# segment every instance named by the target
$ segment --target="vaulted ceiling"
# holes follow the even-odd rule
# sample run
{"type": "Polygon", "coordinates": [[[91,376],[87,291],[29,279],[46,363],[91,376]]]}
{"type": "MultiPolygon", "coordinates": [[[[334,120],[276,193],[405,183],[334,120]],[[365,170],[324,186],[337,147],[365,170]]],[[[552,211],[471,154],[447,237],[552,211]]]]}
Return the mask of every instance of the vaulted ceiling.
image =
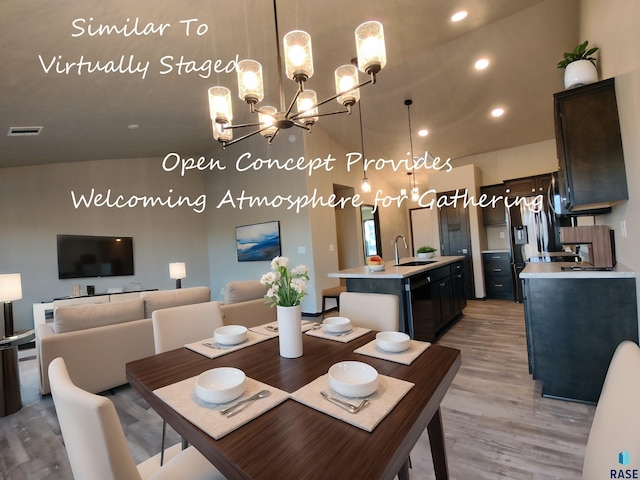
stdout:
{"type": "MultiPolygon", "coordinates": [[[[272,1],[242,0],[108,0],[5,0],[0,3],[0,29],[3,36],[0,71],[2,128],[43,126],[40,136],[0,136],[0,167],[119,158],[162,157],[171,151],[194,155],[210,150],[213,144],[206,89],[219,83],[230,88],[234,97],[234,124],[252,121],[245,103],[238,99],[235,73],[227,73],[236,58],[253,58],[263,64],[266,94],[264,104],[279,104],[273,8],[272,1]],[[94,34],[101,25],[134,28],[140,31],[147,29],[147,35],[94,34]],[[90,71],[90,66],[114,64],[119,72],[90,71]]],[[[388,63],[378,76],[377,83],[361,90],[366,158],[404,159],[410,146],[405,99],[411,98],[414,154],[427,150],[434,156],[457,158],[553,138],[552,94],[562,89],[562,73],[555,65],[578,41],[577,0],[331,0],[315,1],[277,0],[279,36],[293,29],[307,30],[312,36],[315,74],[306,84],[322,98],[333,95],[333,69],[355,58],[354,29],[365,20],[379,20],[384,26],[388,63]],[[468,10],[468,18],[455,24],[449,17],[460,9],[468,10]],[[490,61],[487,70],[474,70],[474,62],[482,56],[490,61]],[[490,117],[493,107],[505,108],[502,118],[490,117]],[[428,137],[417,137],[419,128],[429,129],[428,137]]],[[[357,114],[322,117],[315,128],[323,128],[349,151],[360,151],[360,132],[357,114]]],[[[296,85],[285,78],[287,99],[292,96],[296,85]]],[[[273,140],[286,142],[286,134],[273,140]]]]}

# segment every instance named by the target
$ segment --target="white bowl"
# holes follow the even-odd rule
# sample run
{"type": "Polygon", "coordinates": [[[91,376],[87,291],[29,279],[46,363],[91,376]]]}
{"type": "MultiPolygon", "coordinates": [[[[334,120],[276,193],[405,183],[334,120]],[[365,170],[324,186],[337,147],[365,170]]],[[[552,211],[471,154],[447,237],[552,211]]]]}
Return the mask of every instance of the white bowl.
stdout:
{"type": "Polygon", "coordinates": [[[345,317],[329,317],[323,321],[323,326],[324,330],[330,333],[341,333],[349,331],[352,327],[349,319],[345,317]]]}
{"type": "Polygon", "coordinates": [[[236,345],[241,343],[246,340],[247,336],[247,329],[245,326],[237,325],[227,325],[215,329],[214,334],[214,339],[216,343],[223,345],[236,345]]]}
{"type": "Polygon", "coordinates": [[[243,371],[232,367],[219,367],[204,372],[197,377],[195,389],[197,397],[206,402],[219,404],[228,402],[237,398],[243,394],[245,390],[246,375],[243,371]]]}
{"type": "Polygon", "coordinates": [[[385,269],[385,265],[383,264],[379,265],[370,265],[368,266],[370,271],[375,272],[384,271],[385,269]]]}
{"type": "Polygon", "coordinates": [[[381,331],[376,336],[376,345],[381,349],[390,352],[401,352],[407,350],[410,344],[410,336],[403,332],[391,331],[381,331]]]}
{"type": "Polygon", "coordinates": [[[341,395],[348,397],[365,397],[375,392],[378,386],[378,373],[375,368],[363,362],[351,361],[343,361],[331,366],[328,372],[329,384],[331,388],[341,395]]]}

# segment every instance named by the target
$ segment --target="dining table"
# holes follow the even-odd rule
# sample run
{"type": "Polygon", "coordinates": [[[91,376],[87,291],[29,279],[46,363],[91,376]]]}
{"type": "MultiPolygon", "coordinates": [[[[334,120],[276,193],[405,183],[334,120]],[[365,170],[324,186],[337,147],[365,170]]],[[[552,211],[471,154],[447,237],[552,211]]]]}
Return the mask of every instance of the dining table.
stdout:
{"type": "MultiPolygon", "coordinates": [[[[285,358],[279,355],[279,338],[275,336],[211,359],[188,348],[181,348],[130,362],[126,366],[126,379],[142,397],[185,441],[192,445],[229,479],[380,479],[409,479],[410,453],[427,428],[436,479],[449,479],[442,418],[439,407],[461,364],[461,351],[437,344],[426,344],[421,352],[408,364],[354,352],[375,342],[376,331],[369,330],[351,341],[335,341],[303,333],[303,356],[296,358],[285,358]],[[217,439],[187,419],[156,393],[216,367],[234,367],[243,371],[247,377],[292,395],[245,424],[217,439]],[[367,363],[376,369],[381,377],[400,381],[411,386],[370,432],[294,399],[293,395],[326,374],[332,365],[343,361],[355,361],[367,363]]],[[[349,418],[357,419],[368,407],[362,411],[349,418]]]]}

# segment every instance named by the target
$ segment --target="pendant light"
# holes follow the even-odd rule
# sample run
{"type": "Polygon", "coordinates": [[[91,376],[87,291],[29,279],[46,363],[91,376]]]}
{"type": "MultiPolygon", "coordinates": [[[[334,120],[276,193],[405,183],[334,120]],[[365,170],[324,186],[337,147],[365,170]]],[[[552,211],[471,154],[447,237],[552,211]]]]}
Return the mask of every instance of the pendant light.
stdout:
{"type": "Polygon", "coordinates": [[[363,166],[363,178],[361,184],[361,190],[366,193],[371,192],[371,185],[367,177],[366,173],[365,156],[363,135],[362,116],[361,105],[361,101],[358,105],[359,116],[359,120],[361,143],[361,150],[363,166]]]}
{"type": "Polygon", "coordinates": [[[411,122],[410,106],[412,105],[412,99],[406,99],[403,104],[407,106],[409,131],[410,151],[411,163],[412,169],[411,173],[413,184],[411,191],[411,199],[416,202],[419,198],[419,190],[416,184],[415,174],[415,170],[412,139],[411,122]]]}

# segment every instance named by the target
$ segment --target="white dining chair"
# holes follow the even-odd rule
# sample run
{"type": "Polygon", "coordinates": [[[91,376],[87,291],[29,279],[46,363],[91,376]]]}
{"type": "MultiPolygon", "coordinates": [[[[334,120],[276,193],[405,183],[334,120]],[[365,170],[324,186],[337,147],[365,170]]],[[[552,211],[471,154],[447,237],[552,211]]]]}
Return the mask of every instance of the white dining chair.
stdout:
{"type": "MultiPolygon", "coordinates": [[[[155,353],[161,353],[183,347],[186,344],[212,337],[215,329],[223,325],[222,315],[218,301],[209,302],[173,307],[152,311],[152,319],[155,353]]],[[[166,422],[163,419],[161,445],[160,464],[164,465],[164,450],[166,434],[166,422]]],[[[187,445],[183,442],[183,448],[187,445]]]]}
{"type": "Polygon", "coordinates": [[[353,325],[381,331],[399,331],[399,301],[397,296],[392,294],[349,292],[344,292],[340,294],[339,301],[340,308],[339,315],[350,319],[353,325]]]}
{"type": "Polygon", "coordinates": [[[587,444],[583,466],[583,480],[595,480],[605,478],[623,478],[622,476],[610,477],[611,471],[616,469],[616,472],[637,469],[640,464],[640,348],[632,341],[623,341],[617,347],[609,366],[594,416],[587,444]],[[633,463],[627,465],[628,459],[633,463]]]}
{"type": "Polygon", "coordinates": [[[154,339],[155,353],[159,353],[183,347],[185,344],[212,337],[215,329],[223,325],[222,315],[218,301],[209,302],[180,306],[157,310],[152,313],[152,319],[154,339]]]}
{"type": "Polygon", "coordinates": [[[179,443],[167,450],[167,463],[160,467],[159,454],[141,463],[136,465],[130,451],[119,419],[113,403],[106,397],[90,393],[76,386],[70,378],[63,358],[57,356],[48,367],[52,395],[61,431],[74,479],[79,480],[91,479],[96,480],[173,480],[178,479],[221,480],[225,478],[214,466],[193,447],[181,451],[179,443]]]}

